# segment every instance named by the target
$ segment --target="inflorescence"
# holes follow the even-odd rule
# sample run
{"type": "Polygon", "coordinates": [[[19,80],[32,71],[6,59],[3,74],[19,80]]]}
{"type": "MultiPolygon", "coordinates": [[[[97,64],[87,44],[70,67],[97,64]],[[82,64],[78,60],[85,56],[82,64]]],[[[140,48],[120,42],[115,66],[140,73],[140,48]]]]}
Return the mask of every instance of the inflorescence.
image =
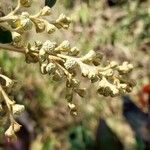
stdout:
{"type": "MultiPolygon", "coordinates": [[[[54,21],[49,21],[43,18],[52,14],[51,9],[47,6],[46,6],[36,14],[32,15],[27,12],[23,12],[20,14],[18,14],[18,10],[23,7],[31,7],[31,0],[19,0],[16,8],[6,16],[0,18],[0,25],[11,32],[13,41],[11,44],[0,44],[0,47],[4,49],[9,50],[20,52],[25,55],[25,59],[27,63],[38,63],[40,67],[40,71],[43,75],[48,74],[52,80],[57,81],[63,80],[66,84],[66,97],[65,97],[68,102],[68,106],[70,109],[70,113],[77,116],[77,110],[75,105],[73,102],[73,97],[76,92],[80,97],[84,97],[86,93],[86,88],[80,88],[81,81],[77,77],[77,73],[79,69],[83,77],[89,79],[93,83],[97,83],[97,93],[104,96],[109,96],[113,97],[131,91],[135,84],[135,83],[127,78],[129,73],[133,69],[133,65],[127,62],[123,62],[121,65],[114,61],[111,61],[104,64],[102,63],[103,55],[92,50],[83,56],[80,55],[80,50],[76,47],[71,47],[70,42],[65,40],[61,43],[57,43],[54,41],[48,40],[43,43],[36,41],[32,44],[28,42],[27,44],[23,44],[23,33],[29,31],[33,28],[35,28],[36,33],[46,32],[50,34],[54,33],[57,29],[68,29],[71,22],[71,19],[62,14],[54,21]]],[[[7,77],[1,74],[0,73],[0,77],[6,81],[4,86],[0,82],[1,103],[6,102],[6,109],[4,109],[2,104],[0,104],[0,113],[7,110],[6,113],[10,120],[10,126],[5,133],[7,137],[15,136],[15,132],[16,132],[20,129],[20,125],[14,120],[14,115],[19,113],[24,110],[24,106],[16,104],[14,101],[10,100],[6,93],[7,89],[11,87],[13,82],[7,77]]]]}

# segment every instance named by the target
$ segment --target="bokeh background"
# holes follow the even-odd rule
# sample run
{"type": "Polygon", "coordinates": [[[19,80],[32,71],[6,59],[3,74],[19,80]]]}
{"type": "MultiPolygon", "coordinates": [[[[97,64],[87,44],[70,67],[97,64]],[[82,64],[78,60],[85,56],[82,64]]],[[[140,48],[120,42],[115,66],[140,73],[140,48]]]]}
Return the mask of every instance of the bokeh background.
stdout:
{"type": "MultiPolygon", "coordinates": [[[[87,88],[88,93],[85,98],[75,97],[75,102],[78,109],[78,116],[72,117],[69,112],[65,98],[64,83],[51,81],[48,76],[41,75],[39,71],[38,65],[25,63],[24,58],[21,54],[3,51],[0,51],[0,65],[4,70],[5,74],[16,81],[16,86],[11,94],[17,102],[17,103],[24,104],[26,108],[25,112],[17,119],[24,126],[19,133],[18,131],[18,141],[7,143],[3,135],[3,129],[1,129],[0,140],[0,149],[13,150],[98,150],[100,149],[95,147],[96,143],[96,134],[99,141],[98,143],[102,142],[101,150],[146,150],[145,142],[138,137],[133,127],[131,129],[130,122],[126,118],[123,112],[123,98],[121,97],[110,98],[101,96],[96,93],[96,88],[85,80],[83,86],[87,88]]],[[[104,56],[104,61],[111,60],[115,60],[119,62],[128,61],[132,63],[135,67],[130,77],[136,81],[136,86],[130,94],[130,97],[141,113],[147,113],[147,105],[142,105],[139,94],[144,86],[150,83],[150,1],[146,0],[57,0],[56,4],[52,8],[52,14],[48,19],[58,18],[59,14],[63,13],[72,18],[72,23],[69,30],[61,30],[52,35],[42,34],[36,34],[34,30],[31,32],[24,35],[25,40],[29,40],[32,42],[36,40],[40,41],[53,40],[60,42],[68,39],[72,46],[78,46],[82,55],[91,49],[101,52],[104,56]]],[[[35,13],[44,6],[44,0],[33,0],[33,5],[28,11],[32,13],[35,13]]],[[[13,0],[4,1],[1,4],[6,15],[17,2],[13,0]]],[[[137,118],[140,126],[143,122],[134,111],[131,119],[137,118]]],[[[150,138],[150,126],[147,132],[150,138]]]]}

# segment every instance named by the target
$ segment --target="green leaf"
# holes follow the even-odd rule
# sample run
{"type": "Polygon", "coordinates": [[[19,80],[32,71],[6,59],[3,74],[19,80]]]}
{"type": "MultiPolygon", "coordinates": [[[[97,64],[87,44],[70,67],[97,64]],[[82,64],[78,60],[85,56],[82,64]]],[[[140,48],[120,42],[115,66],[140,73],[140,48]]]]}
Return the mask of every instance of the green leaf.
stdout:
{"type": "Polygon", "coordinates": [[[5,30],[0,27],[0,43],[4,43],[3,44],[7,43],[11,43],[12,41],[12,36],[10,31],[6,30],[5,30]]]}

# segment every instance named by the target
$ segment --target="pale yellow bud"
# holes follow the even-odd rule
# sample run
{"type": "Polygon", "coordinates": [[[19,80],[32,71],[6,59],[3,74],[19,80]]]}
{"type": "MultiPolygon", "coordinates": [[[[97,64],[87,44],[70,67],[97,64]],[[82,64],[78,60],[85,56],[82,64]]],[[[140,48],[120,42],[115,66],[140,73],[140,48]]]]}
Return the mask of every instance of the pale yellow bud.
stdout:
{"type": "Polygon", "coordinates": [[[51,14],[51,8],[47,6],[46,6],[41,10],[40,14],[43,16],[46,16],[51,14]]]}
{"type": "Polygon", "coordinates": [[[69,41],[66,40],[64,41],[54,50],[58,51],[62,51],[66,52],[70,51],[71,48],[70,45],[69,41]]]}
{"type": "Polygon", "coordinates": [[[12,34],[12,38],[15,43],[22,41],[20,40],[22,39],[20,34],[16,32],[11,32],[12,34]]]}
{"type": "Polygon", "coordinates": [[[56,31],[56,27],[52,24],[48,23],[50,24],[46,24],[46,32],[49,34],[51,34],[56,31]]]}
{"type": "Polygon", "coordinates": [[[12,107],[13,114],[18,115],[22,113],[25,109],[24,105],[16,104],[15,103],[12,107]]]}

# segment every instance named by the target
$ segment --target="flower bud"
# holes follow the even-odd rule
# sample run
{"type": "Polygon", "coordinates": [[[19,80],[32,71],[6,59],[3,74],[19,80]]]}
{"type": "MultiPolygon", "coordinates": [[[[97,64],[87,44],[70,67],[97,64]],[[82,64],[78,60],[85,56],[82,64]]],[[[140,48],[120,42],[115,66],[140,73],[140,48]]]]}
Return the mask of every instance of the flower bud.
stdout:
{"type": "Polygon", "coordinates": [[[6,129],[5,136],[7,136],[9,138],[13,137],[14,135],[15,137],[15,133],[11,125],[7,130],[6,129]]]}
{"type": "Polygon", "coordinates": [[[56,21],[56,26],[59,28],[64,27],[62,28],[68,29],[70,22],[71,24],[71,19],[68,17],[67,17],[63,14],[62,13],[56,21]]]}
{"type": "Polygon", "coordinates": [[[39,33],[43,32],[45,29],[45,23],[43,21],[36,19],[34,19],[33,22],[35,26],[36,32],[39,33]]]}
{"type": "Polygon", "coordinates": [[[123,64],[117,67],[118,71],[122,74],[124,74],[128,73],[133,69],[133,65],[128,63],[129,62],[123,62],[123,64]]]}
{"type": "Polygon", "coordinates": [[[96,80],[97,78],[97,74],[93,71],[89,71],[88,75],[87,76],[88,78],[92,80],[96,80]]]}
{"type": "Polygon", "coordinates": [[[71,103],[68,103],[68,105],[69,109],[74,110],[76,108],[75,104],[71,103]]]}
{"type": "Polygon", "coordinates": [[[0,106],[0,112],[4,111],[3,110],[1,103],[0,106]]]}
{"type": "Polygon", "coordinates": [[[45,52],[49,53],[53,53],[55,49],[56,45],[56,43],[54,42],[52,42],[48,40],[45,42],[44,43],[42,47],[43,50],[44,48],[45,52]]]}
{"type": "Polygon", "coordinates": [[[46,67],[47,67],[47,63],[42,63],[40,67],[40,70],[43,75],[46,74],[47,74],[46,67]]]}
{"type": "Polygon", "coordinates": [[[46,71],[50,74],[54,73],[56,69],[56,65],[53,63],[49,63],[46,67],[46,71]]]}
{"type": "Polygon", "coordinates": [[[81,68],[82,74],[83,77],[87,77],[90,71],[88,67],[85,65],[84,64],[81,68]]]}
{"type": "Polygon", "coordinates": [[[20,0],[20,2],[21,6],[26,7],[30,7],[30,6],[32,2],[32,0],[20,0]]]}
{"type": "Polygon", "coordinates": [[[71,110],[70,113],[72,116],[77,116],[78,115],[77,110],[71,110]]]}
{"type": "Polygon", "coordinates": [[[111,77],[113,75],[114,71],[112,69],[108,69],[108,70],[101,72],[98,73],[100,74],[107,77],[111,77]]]}
{"type": "Polygon", "coordinates": [[[73,69],[77,66],[77,62],[73,59],[67,59],[65,63],[64,64],[65,68],[68,70],[69,69],[73,69]]]}
{"type": "Polygon", "coordinates": [[[100,53],[96,53],[96,57],[92,60],[92,63],[96,66],[100,65],[101,61],[103,57],[104,56],[100,53]]]}
{"type": "Polygon", "coordinates": [[[46,6],[41,10],[41,14],[40,12],[41,16],[47,16],[51,14],[51,8],[47,6],[46,6]]]}
{"type": "Polygon", "coordinates": [[[35,41],[35,47],[39,48],[38,49],[38,50],[41,49],[42,45],[42,42],[40,41],[35,41]]]}
{"type": "Polygon", "coordinates": [[[74,78],[70,80],[67,80],[66,85],[66,87],[70,88],[73,87],[78,87],[80,83],[77,79],[74,78]]]}
{"type": "Polygon", "coordinates": [[[82,56],[82,61],[85,62],[89,62],[93,60],[96,56],[96,52],[94,50],[90,50],[83,58],[82,56]]]}
{"type": "Polygon", "coordinates": [[[57,69],[53,75],[52,79],[55,81],[59,81],[63,78],[62,77],[59,71],[57,69]]]}
{"type": "Polygon", "coordinates": [[[79,49],[77,47],[73,47],[73,49],[72,47],[68,54],[69,55],[73,56],[77,56],[79,53],[79,49]]]}
{"type": "Polygon", "coordinates": [[[110,62],[110,67],[113,68],[114,68],[118,65],[117,62],[113,61],[110,62]]]}
{"type": "Polygon", "coordinates": [[[99,81],[98,93],[105,96],[110,96],[108,95],[113,96],[120,94],[119,93],[119,91],[116,86],[108,82],[104,76],[100,82],[99,81]]]}
{"type": "MultiPolygon", "coordinates": [[[[14,84],[13,80],[12,80],[6,76],[1,74],[0,73],[0,77],[1,81],[3,79],[4,81],[4,86],[11,88],[14,84]],[[1,78],[2,78],[2,79],[1,79],[1,78]]],[[[3,83],[1,83],[2,84],[3,86],[3,83]]]]}
{"type": "Polygon", "coordinates": [[[66,52],[70,51],[71,48],[70,45],[69,41],[66,40],[64,41],[54,50],[58,51],[62,51],[66,52]]]}
{"type": "Polygon", "coordinates": [[[14,122],[14,123],[10,125],[10,127],[6,130],[5,135],[6,136],[10,138],[14,137],[15,136],[15,132],[18,132],[20,130],[21,126],[21,125],[16,122],[14,122]]]}
{"type": "Polygon", "coordinates": [[[77,112],[76,105],[72,103],[68,103],[68,107],[70,110],[70,114],[74,116],[78,115],[77,114],[77,112]]]}
{"type": "Polygon", "coordinates": [[[25,109],[24,105],[15,104],[12,106],[12,110],[14,115],[18,115],[24,111],[25,109]]]}
{"type": "Polygon", "coordinates": [[[85,89],[75,89],[75,92],[81,97],[85,97],[86,93],[85,89]]]}
{"type": "Polygon", "coordinates": [[[73,98],[73,93],[71,92],[72,93],[69,92],[67,93],[66,94],[65,99],[69,102],[71,102],[73,98]]]}
{"type": "Polygon", "coordinates": [[[25,31],[33,29],[32,28],[33,24],[29,17],[29,13],[26,12],[22,12],[22,13],[20,17],[20,28],[19,26],[20,29],[25,31]]]}
{"type": "Polygon", "coordinates": [[[46,54],[45,50],[41,48],[39,52],[39,58],[40,62],[44,62],[46,59],[46,54]]]}
{"type": "Polygon", "coordinates": [[[46,32],[49,34],[51,34],[56,31],[56,27],[52,24],[48,23],[47,25],[46,23],[46,32]]]}
{"type": "Polygon", "coordinates": [[[11,32],[13,41],[16,43],[20,42],[21,40],[22,39],[20,34],[16,32],[11,32]]]}
{"type": "Polygon", "coordinates": [[[25,55],[25,59],[26,63],[37,63],[39,60],[37,56],[38,55],[32,54],[34,53],[27,52],[25,55]]]}

